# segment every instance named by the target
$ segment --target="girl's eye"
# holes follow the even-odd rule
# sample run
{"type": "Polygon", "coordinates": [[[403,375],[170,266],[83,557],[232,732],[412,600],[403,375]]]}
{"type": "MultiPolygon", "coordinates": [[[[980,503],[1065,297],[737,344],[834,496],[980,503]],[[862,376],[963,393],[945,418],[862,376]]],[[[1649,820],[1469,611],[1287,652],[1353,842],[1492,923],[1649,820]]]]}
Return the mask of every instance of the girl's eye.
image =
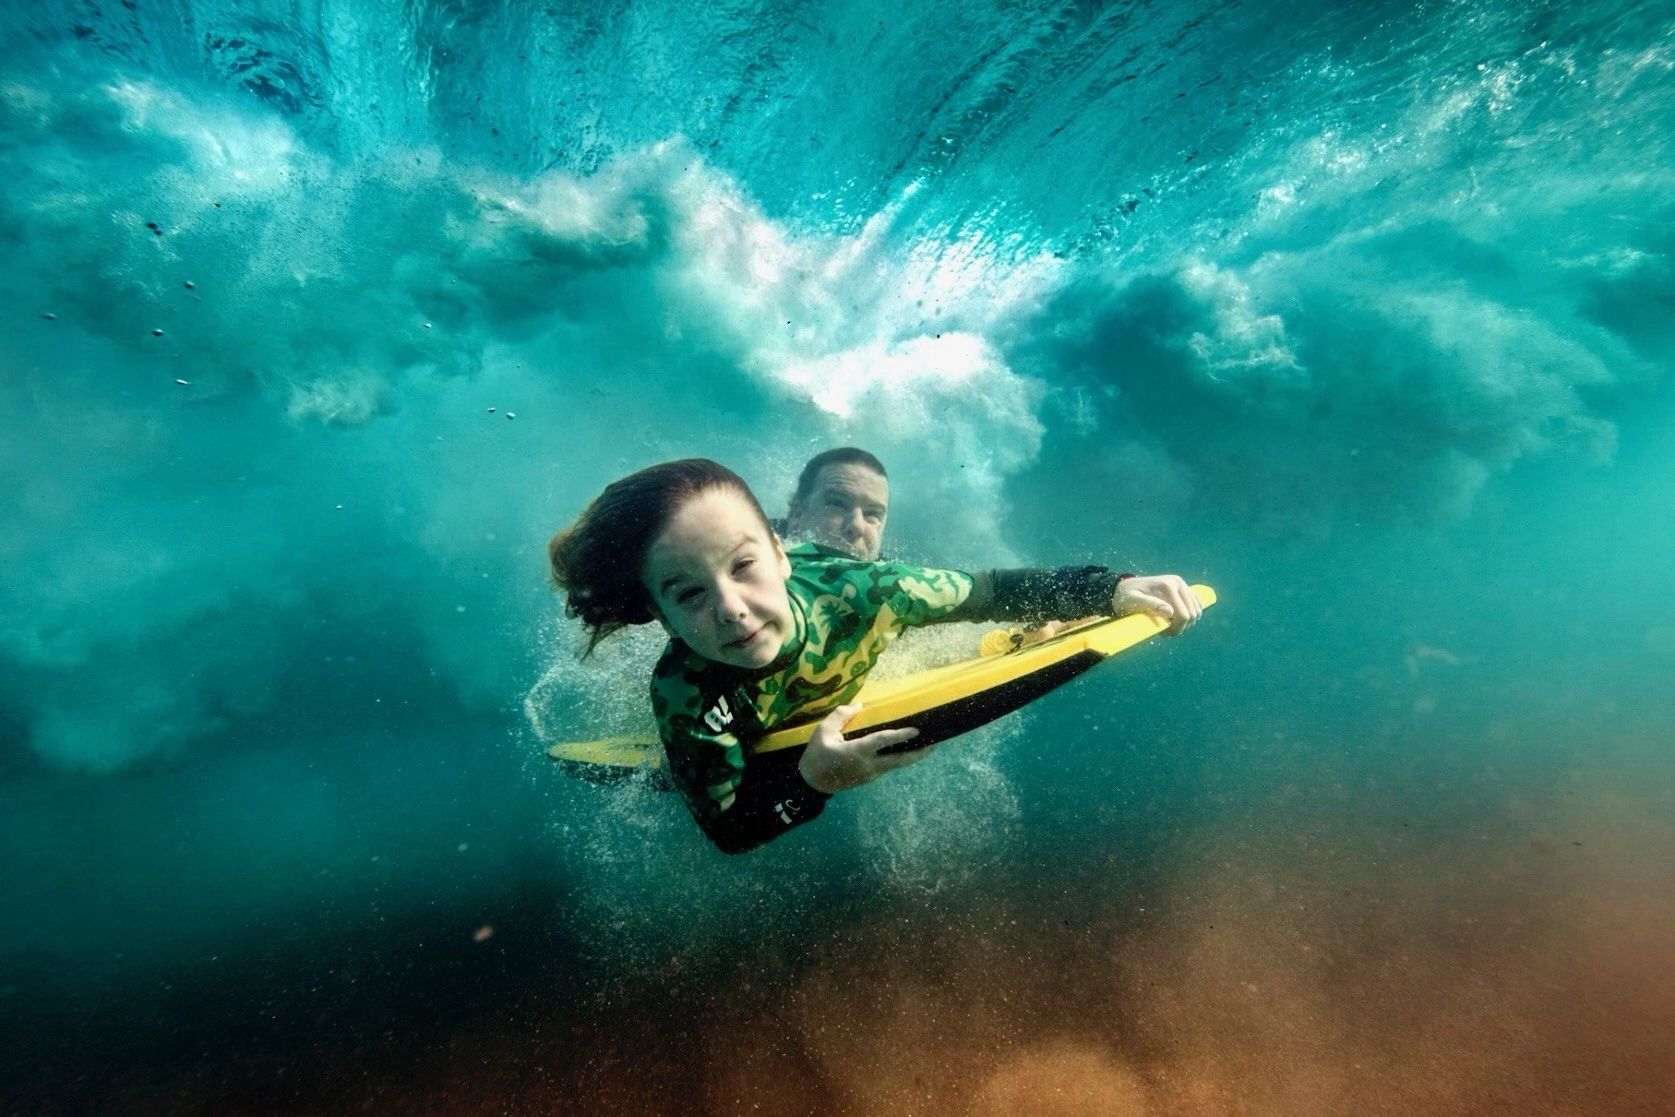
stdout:
{"type": "Polygon", "coordinates": [[[740,574],[747,570],[755,564],[754,558],[743,559],[736,563],[733,569],[735,574],[740,574]]]}
{"type": "Polygon", "coordinates": [[[701,592],[696,586],[682,590],[676,596],[676,602],[683,605],[690,604],[698,599],[701,592]]]}

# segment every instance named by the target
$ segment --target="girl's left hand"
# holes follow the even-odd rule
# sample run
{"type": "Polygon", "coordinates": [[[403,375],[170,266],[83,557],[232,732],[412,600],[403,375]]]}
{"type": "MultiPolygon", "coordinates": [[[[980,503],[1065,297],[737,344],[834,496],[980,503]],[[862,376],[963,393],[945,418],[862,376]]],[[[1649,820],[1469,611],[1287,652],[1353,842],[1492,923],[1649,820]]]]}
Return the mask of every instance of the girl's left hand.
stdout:
{"type": "Polygon", "coordinates": [[[1202,616],[1203,606],[1190,586],[1177,574],[1127,577],[1118,583],[1112,600],[1112,615],[1119,617],[1143,612],[1167,622],[1170,626],[1164,635],[1174,636],[1182,633],[1202,616]]]}

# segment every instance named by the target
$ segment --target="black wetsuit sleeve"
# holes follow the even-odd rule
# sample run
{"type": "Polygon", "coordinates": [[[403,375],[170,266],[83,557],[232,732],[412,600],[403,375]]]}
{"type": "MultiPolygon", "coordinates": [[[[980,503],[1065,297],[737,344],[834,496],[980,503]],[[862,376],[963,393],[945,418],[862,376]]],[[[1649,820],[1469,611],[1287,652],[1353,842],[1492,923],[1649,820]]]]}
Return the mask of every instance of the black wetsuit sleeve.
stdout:
{"type": "Polygon", "coordinates": [[[959,621],[1016,621],[1033,624],[1051,620],[1069,620],[1094,615],[1110,615],[1115,587],[1122,576],[1100,565],[1048,569],[1010,569],[979,572],[972,575],[974,585],[971,594],[947,619],[959,621]]]}
{"type": "Polygon", "coordinates": [[[696,817],[706,836],[722,851],[731,854],[747,852],[819,816],[831,796],[813,788],[803,779],[798,768],[799,750],[787,750],[751,757],[730,806],[726,810],[698,813],[696,817]]]}

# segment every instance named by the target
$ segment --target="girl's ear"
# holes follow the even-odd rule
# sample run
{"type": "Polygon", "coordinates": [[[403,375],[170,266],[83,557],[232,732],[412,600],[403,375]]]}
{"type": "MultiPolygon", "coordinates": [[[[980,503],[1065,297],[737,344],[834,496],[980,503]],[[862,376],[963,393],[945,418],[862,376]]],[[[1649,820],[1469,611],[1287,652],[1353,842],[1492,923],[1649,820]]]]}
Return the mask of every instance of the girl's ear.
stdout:
{"type": "Polygon", "coordinates": [[[788,582],[791,575],[791,569],[788,557],[780,537],[776,532],[773,536],[774,547],[777,559],[777,566],[781,580],[788,582]]]}
{"type": "Polygon", "coordinates": [[[651,591],[649,586],[645,586],[642,578],[642,585],[645,589],[646,607],[651,616],[668,634],[673,635],[666,618],[659,606],[654,595],[651,591]]]}

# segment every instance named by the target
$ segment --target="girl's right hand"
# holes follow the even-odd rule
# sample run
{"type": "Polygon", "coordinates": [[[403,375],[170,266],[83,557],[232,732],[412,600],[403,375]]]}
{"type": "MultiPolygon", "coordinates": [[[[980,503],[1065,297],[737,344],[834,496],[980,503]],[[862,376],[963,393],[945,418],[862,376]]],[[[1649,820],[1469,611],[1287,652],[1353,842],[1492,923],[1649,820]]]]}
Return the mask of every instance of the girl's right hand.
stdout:
{"type": "Polygon", "coordinates": [[[799,763],[799,773],[812,788],[829,794],[859,786],[888,772],[921,761],[935,749],[931,746],[907,752],[879,755],[879,750],[911,740],[920,732],[911,728],[884,730],[849,739],[843,737],[843,729],[863,708],[856,702],[835,708],[819,723],[799,763]]]}

